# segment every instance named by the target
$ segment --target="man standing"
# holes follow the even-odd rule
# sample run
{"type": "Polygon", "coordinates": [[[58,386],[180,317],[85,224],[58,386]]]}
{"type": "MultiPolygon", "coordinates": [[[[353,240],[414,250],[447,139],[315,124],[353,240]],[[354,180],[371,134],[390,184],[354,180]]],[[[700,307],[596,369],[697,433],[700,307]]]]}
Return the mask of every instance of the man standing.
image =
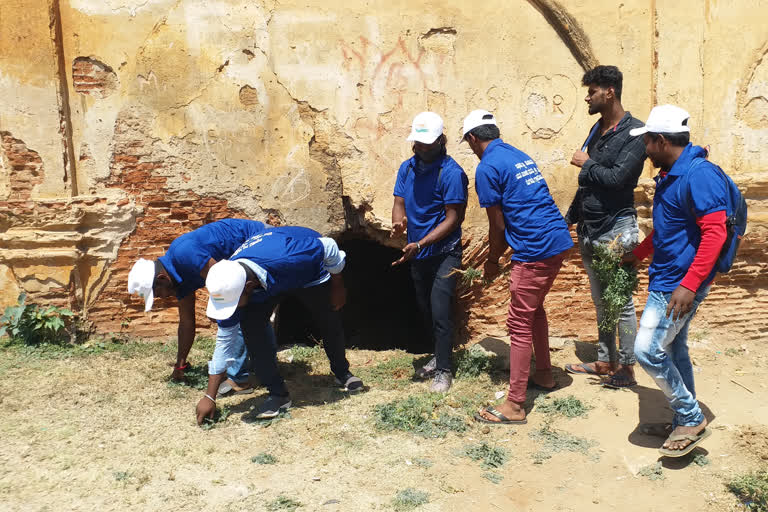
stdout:
{"type": "Polygon", "coordinates": [[[640,328],[635,344],[635,354],[639,363],[659,386],[666,396],[675,415],[671,427],[672,431],[660,450],[663,455],[677,457],[687,454],[708,435],[707,422],[696,399],[693,370],[688,352],[687,337],[690,323],[698,307],[707,295],[715,273],[715,263],[726,239],[727,191],[726,177],[718,167],[706,160],[707,150],[690,144],[689,114],[678,106],[664,105],[652,109],[645,126],[631,130],[631,136],[641,135],[646,151],[654,166],[661,169],[657,177],[653,205],[653,232],[631,253],[625,256],[624,261],[635,264],[653,254],[649,272],[649,295],[640,322],[640,328]]]}
{"type": "Polygon", "coordinates": [[[490,280],[499,274],[499,259],[509,245],[513,250],[510,278],[510,303],[508,311],[507,326],[510,337],[510,384],[507,400],[496,408],[492,407],[480,411],[476,417],[479,421],[496,424],[526,424],[526,414],[523,406],[528,385],[550,390],[556,387],[551,368],[548,334],[548,321],[543,305],[546,296],[559,272],[567,250],[573,246],[568,228],[551,195],[542,174],[529,156],[501,140],[494,116],[489,111],[475,110],[466,117],[463,124],[463,138],[480,160],[475,175],[476,189],[480,206],[486,209],[489,222],[489,254],[484,266],[484,277],[490,280]],[[529,383],[528,379],[532,348],[536,357],[536,371],[529,383]]]}
{"type": "MultiPolygon", "coordinates": [[[[209,292],[207,315],[215,320],[227,320],[240,309],[240,323],[247,348],[252,358],[256,374],[269,391],[268,399],[256,410],[256,418],[270,418],[291,407],[291,400],[283,379],[278,372],[275,345],[263,339],[263,332],[276,305],[284,298],[293,297],[302,303],[309,311],[313,325],[321,339],[337,384],[351,392],[362,391],[363,381],[349,372],[349,364],[345,356],[345,341],[340,311],[346,300],[346,293],[341,274],[345,264],[345,253],[339,250],[335,241],[307,228],[299,227],[280,227],[265,231],[249,239],[227,260],[221,261],[212,266],[206,279],[206,287],[209,292]]],[[[208,390],[196,407],[197,419],[199,425],[206,418],[212,418],[215,411],[215,393],[225,374],[209,374],[208,390]]],[[[218,341],[214,351],[214,359],[226,359],[231,347],[218,341]]]]}
{"type": "Polygon", "coordinates": [[[591,130],[582,150],[574,152],[571,164],[581,168],[578,178],[578,191],[566,215],[566,222],[570,225],[576,223],[580,252],[589,280],[592,299],[596,307],[598,330],[598,358],[596,362],[566,365],[566,370],[574,374],[611,375],[605,386],[619,388],[636,385],[633,367],[635,362],[633,346],[637,330],[637,319],[633,300],[630,296],[620,315],[618,326],[619,349],[617,353],[616,343],[617,327],[604,325],[603,287],[593,269],[594,246],[617,242],[624,253],[630,251],[638,244],[638,228],[633,194],[647,156],[641,139],[629,135],[630,129],[642,126],[642,122],[625,111],[621,103],[623,75],[616,66],[598,66],[584,74],[581,84],[588,88],[586,100],[590,115],[600,114],[600,118],[591,130]]]}
{"type": "Polygon", "coordinates": [[[418,305],[428,331],[432,333],[435,356],[423,367],[416,371],[416,376],[422,379],[432,378],[431,391],[446,393],[452,385],[453,308],[457,276],[455,270],[461,267],[462,248],[461,243],[461,224],[464,218],[467,200],[468,179],[462,168],[447,153],[442,117],[432,112],[422,112],[414,118],[408,140],[413,142],[414,155],[400,165],[395,186],[392,213],[392,237],[407,231],[408,244],[403,248],[403,256],[394,262],[393,266],[409,261],[418,305]]]}
{"type": "MultiPolygon", "coordinates": [[[[173,380],[181,380],[188,365],[186,359],[193,344],[196,330],[195,309],[195,291],[205,285],[204,280],[211,266],[218,261],[228,258],[244,241],[266,229],[262,222],[244,219],[226,219],[208,224],[174,239],[166,253],[155,261],[139,259],[129,272],[128,287],[129,294],[138,293],[145,299],[145,312],[152,308],[154,296],[165,298],[174,295],[178,298],[179,315],[177,359],[172,375],[173,380]]],[[[245,364],[247,356],[238,322],[235,318],[219,324],[217,338],[225,338],[237,348],[230,361],[210,362],[208,367],[217,373],[226,369],[229,379],[222,385],[221,394],[249,393],[253,391],[252,385],[247,382],[248,372],[245,364]],[[210,368],[213,363],[216,368],[210,368]]],[[[264,332],[274,342],[274,335],[270,325],[264,332]]]]}

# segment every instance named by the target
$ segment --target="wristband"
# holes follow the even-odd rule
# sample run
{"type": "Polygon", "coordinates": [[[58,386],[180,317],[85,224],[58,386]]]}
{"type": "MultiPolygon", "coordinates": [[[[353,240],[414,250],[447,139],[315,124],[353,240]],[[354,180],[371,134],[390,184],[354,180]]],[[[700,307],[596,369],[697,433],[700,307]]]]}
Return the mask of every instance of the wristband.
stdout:
{"type": "Polygon", "coordinates": [[[419,242],[418,241],[416,242],[417,250],[421,251],[421,246],[419,242]]]}
{"type": "Polygon", "coordinates": [[[203,395],[210,400],[215,404],[216,402],[216,400],[209,395],[207,394],[203,395]]]}
{"type": "Polygon", "coordinates": [[[189,364],[191,363],[187,362],[183,365],[178,367],[174,366],[174,370],[184,370],[189,369],[191,365],[189,364]]]}

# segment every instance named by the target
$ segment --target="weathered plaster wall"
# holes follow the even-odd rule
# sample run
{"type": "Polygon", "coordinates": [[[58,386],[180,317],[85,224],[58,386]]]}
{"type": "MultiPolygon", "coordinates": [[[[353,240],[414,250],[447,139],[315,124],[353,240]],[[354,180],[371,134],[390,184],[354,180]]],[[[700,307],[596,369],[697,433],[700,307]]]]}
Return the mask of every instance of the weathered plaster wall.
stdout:
{"type": "MultiPolygon", "coordinates": [[[[398,163],[411,153],[405,138],[414,113],[430,108],[445,117],[450,153],[466,168],[472,185],[476,157],[458,143],[461,118],[475,107],[495,111],[505,139],[529,153],[540,164],[560,209],[568,208],[578,170],[568,164],[594,120],[586,114],[580,80],[584,68],[599,63],[617,63],[625,74],[624,106],[643,119],[654,103],[676,102],[692,112],[693,140],[712,146],[713,159],[731,172],[750,200],[751,230],[743,245],[742,260],[702,309],[702,320],[754,338],[765,333],[768,322],[761,313],[768,301],[768,279],[765,274],[767,158],[760,149],[768,142],[768,65],[763,62],[768,47],[763,28],[767,20],[758,0],[665,2],[628,0],[621,3],[542,0],[514,0],[469,4],[457,1],[424,3],[372,1],[361,5],[317,1],[171,0],[3,0],[0,13],[0,306],[11,303],[22,288],[41,300],[68,302],[104,332],[125,329],[141,335],[172,333],[175,314],[161,302],[149,316],[125,293],[127,272],[135,258],[160,256],[173,238],[204,223],[228,216],[245,216],[278,224],[302,224],[333,235],[352,230],[387,243],[392,188],[398,163]]],[[[566,264],[549,299],[553,332],[591,337],[596,335],[586,279],[575,253],[566,264]]],[[[494,333],[505,310],[506,289],[501,285],[464,297],[471,336],[494,333]]],[[[467,213],[467,261],[476,261],[487,222],[473,195],[467,213]]],[[[647,230],[652,190],[649,167],[635,196],[647,230]]]]}

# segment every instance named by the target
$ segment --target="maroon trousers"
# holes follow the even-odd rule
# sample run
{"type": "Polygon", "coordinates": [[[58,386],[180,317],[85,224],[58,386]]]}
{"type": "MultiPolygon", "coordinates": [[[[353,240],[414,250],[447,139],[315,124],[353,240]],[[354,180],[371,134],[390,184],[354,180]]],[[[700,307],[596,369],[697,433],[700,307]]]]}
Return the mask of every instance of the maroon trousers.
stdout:
{"type": "Polygon", "coordinates": [[[565,252],[543,260],[532,262],[521,262],[513,261],[510,276],[510,292],[511,296],[506,323],[510,337],[510,381],[508,400],[519,403],[525,402],[532,350],[536,357],[536,370],[551,369],[548,334],[548,323],[546,313],[543,307],[544,300],[561,268],[565,256],[565,252]]]}

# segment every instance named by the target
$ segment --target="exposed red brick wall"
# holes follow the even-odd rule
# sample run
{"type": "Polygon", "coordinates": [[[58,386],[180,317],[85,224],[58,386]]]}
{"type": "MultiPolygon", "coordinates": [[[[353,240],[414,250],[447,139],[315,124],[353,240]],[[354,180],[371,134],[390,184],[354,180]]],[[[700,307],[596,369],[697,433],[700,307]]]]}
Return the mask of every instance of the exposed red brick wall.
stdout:
{"type": "Polygon", "coordinates": [[[10,190],[7,200],[26,200],[30,198],[34,186],[42,183],[44,176],[43,162],[38,153],[28,148],[23,141],[15,138],[8,131],[0,131],[0,143],[5,154],[9,165],[10,190]]]}
{"type": "Polygon", "coordinates": [[[73,87],[76,92],[101,98],[107,97],[117,89],[117,76],[111,67],[95,59],[87,57],[78,57],[73,61],[72,70],[72,75],[73,87]]]}
{"type": "MultiPolygon", "coordinates": [[[[136,230],[122,242],[116,260],[110,267],[111,274],[105,287],[89,309],[89,318],[99,332],[114,332],[127,331],[134,335],[148,337],[175,335],[178,322],[177,302],[175,298],[155,301],[152,312],[144,314],[143,300],[127,293],[127,277],[133,263],[139,258],[155,259],[163,254],[174,239],[207,223],[230,217],[243,217],[242,213],[228,207],[228,200],[203,196],[187,191],[172,191],[167,188],[167,176],[170,171],[166,168],[164,155],[155,153],[151,140],[141,132],[141,120],[134,117],[124,117],[117,120],[113,158],[110,164],[111,172],[105,186],[123,189],[134,202],[145,210],[136,218],[136,230]]],[[[204,291],[197,291],[197,327],[211,326],[205,315],[206,295],[204,291]]]]}

